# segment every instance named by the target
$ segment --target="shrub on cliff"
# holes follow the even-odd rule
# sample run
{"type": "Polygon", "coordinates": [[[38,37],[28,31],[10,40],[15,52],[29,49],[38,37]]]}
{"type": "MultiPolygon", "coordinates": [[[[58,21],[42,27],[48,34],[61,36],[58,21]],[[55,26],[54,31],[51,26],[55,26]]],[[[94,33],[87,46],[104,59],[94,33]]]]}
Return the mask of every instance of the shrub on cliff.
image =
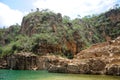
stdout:
{"type": "Polygon", "coordinates": [[[3,47],[2,56],[7,55],[13,54],[15,52],[12,50],[12,46],[10,45],[6,45],[8,46],[3,47]]]}

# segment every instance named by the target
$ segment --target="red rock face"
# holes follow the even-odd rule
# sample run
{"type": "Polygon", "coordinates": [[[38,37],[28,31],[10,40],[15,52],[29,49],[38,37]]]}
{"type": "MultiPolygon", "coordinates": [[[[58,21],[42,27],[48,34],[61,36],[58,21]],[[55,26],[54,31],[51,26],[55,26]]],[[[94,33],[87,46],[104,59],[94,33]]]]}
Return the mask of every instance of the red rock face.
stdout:
{"type": "Polygon", "coordinates": [[[77,47],[75,42],[73,41],[69,41],[67,42],[66,43],[67,49],[73,53],[75,55],[77,51],[77,47]]]}

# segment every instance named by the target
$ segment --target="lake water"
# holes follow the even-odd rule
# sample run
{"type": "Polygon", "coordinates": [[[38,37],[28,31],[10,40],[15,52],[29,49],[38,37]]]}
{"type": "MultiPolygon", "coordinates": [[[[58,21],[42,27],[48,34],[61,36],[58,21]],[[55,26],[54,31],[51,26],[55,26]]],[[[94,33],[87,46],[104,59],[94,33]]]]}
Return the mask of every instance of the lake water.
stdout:
{"type": "Polygon", "coordinates": [[[120,76],[112,76],[98,75],[90,75],[76,74],[67,74],[53,73],[49,73],[46,71],[38,71],[24,70],[0,70],[0,80],[120,80],[120,76]]]}

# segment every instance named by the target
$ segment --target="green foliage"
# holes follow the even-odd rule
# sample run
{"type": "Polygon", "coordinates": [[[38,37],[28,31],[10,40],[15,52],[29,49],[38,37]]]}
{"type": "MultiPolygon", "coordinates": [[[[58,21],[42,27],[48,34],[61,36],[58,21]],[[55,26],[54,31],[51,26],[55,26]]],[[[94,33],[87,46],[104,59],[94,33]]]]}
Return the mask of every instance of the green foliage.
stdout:
{"type": "Polygon", "coordinates": [[[19,52],[19,50],[26,51],[31,51],[32,46],[33,42],[31,38],[27,36],[23,36],[21,34],[18,38],[18,42],[17,40],[13,47],[13,50],[15,47],[17,51],[18,50],[19,52]]]}
{"type": "Polygon", "coordinates": [[[63,23],[65,24],[69,22],[70,22],[70,17],[68,16],[63,16],[63,19],[62,17],[63,21],[62,19],[63,23]]]}
{"type": "Polygon", "coordinates": [[[11,47],[12,44],[11,44],[4,46],[2,49],[2,56],[7,55],[13,54],[14,53],[12,49],[12,45],[11,47]]]}
{"type": "Polygon", "coordinates": [[[40,34],[35,34],[33,35],[33,39],[35,42],[39,42],[39,40],[45,40],[49,43],[56,44],[58,43],[59,37],[58,37],[55,35],[51,33],[42,33],[40,34]]]}

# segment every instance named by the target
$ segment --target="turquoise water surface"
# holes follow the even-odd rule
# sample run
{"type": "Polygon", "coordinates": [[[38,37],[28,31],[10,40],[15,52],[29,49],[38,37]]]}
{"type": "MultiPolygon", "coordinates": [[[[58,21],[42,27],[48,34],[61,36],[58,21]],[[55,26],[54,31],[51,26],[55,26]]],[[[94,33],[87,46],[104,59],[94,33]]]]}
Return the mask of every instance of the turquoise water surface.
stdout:
{"type": "Polygon", "coordinates": [[[0,80],[120,80],[120,76],[112,76],[98,75],[90,75],[76,74],[67,74],[53,73],[49,73],[46,71],[38,71],[24,70],[0,70],[0,80]]]}

